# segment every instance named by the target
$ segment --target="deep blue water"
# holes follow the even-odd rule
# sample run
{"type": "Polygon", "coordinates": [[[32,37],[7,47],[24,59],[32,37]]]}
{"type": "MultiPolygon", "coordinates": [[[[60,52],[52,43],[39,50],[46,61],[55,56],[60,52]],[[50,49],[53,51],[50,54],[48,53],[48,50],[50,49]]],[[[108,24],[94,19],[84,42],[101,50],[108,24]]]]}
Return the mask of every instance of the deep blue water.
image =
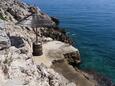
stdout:
{"type": "Polygon", "coordinates": [[[115,82],[115,0],[24,0],[26,1],[33,4],[33,3],[41,8],[41,10],[47,13],[51,16],[54,16],[61,20],[60,21],[60,26],[66,29],[69,33],[69,34],[75,42],[75,46],[79,48],[81,55],[82,62],[81,67],[83,69],[88,69],[96,71],[105,75],[109,77],[115,82]],[[33,2],[36,1],[36,3],[33,2]]]}

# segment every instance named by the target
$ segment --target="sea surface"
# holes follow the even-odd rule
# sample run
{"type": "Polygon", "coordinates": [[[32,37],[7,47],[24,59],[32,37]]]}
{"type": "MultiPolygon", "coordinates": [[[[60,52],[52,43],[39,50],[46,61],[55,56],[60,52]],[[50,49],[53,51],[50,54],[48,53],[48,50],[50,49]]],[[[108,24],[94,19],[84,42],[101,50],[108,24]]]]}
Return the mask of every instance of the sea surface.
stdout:
{"type": "Polygon", "coordinates": [[[85,70],[92,70],[101,73],[106,76],[112,79],[112,80],[115,84],[115,0],[23,0],[26,2],[31,4],[35,6],[39,6],[41,10],[48,14],[48,15],[57,17],[60,21],[60,27],[62,27],[67,31],[69,36],[73,39],[75,43],[75,47],[79,48],[81,56],[82,61],[81,68],[85,70]]]}

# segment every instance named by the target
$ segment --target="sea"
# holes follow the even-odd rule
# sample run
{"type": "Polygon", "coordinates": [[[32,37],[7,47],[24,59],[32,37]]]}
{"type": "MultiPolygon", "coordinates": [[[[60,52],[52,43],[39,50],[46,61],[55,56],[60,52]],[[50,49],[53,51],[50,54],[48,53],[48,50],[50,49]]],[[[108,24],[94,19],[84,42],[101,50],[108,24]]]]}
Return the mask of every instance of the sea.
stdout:
{"type": "Polygon", "coordinates": [[[105,75],[103,76],[109,77],[115,84],[115,0],[24,0],[24,2],[25,2],[40,8],[41,10],[51,16],[53,16],[59,19],[60,21],[60,27],[65,29],[67,32],[67,33],[71,38],[74,42],[74,46],[79,49],[81,56],[82,63],[80,64],[81,69],[86,70],[90,70],[95,71],[99,73],[105,75]]]}

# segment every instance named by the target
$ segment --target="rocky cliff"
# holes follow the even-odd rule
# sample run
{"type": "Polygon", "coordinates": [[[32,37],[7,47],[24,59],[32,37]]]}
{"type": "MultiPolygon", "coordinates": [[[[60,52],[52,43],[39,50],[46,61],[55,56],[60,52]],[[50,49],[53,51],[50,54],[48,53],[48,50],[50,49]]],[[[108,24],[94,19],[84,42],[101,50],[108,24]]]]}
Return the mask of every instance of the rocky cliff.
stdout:
{"type": "MultiPolygon", "coordinates": [[[[29,9],[30,6],[17,0],[0,0],[0,86],[85,86],[96,86],[97,83],[90,77],[85,73],[84,73],[79,70],[76,72],[74,68],[70,65],[68,64],[77,64],[80,62],[79,51],[71,45],[70,44],[72,43],[68,37],[66,36],[65,32],[58,30],[60,29],[53,28],[47,29],[49,28],[39,28],[38,32],[42,34],[42,37],[38,35],[38,39],[42,41],[43,45],[43,55],[38,57],[34,57],[32,54],[33,50],[32,49],[32,45],[35,40],[36,37],[34,32],[30,26],[29,25],[31,19],[30,17],[27,21],[29,22],[23,22],[28,25],[24,26],[14,24],[25,16],[30,14],[29,9]],[[59,65],[61,65],[66,64],[67,70],[65,68],[65,71],[60,71],[56,69],[56,67],[59,69],[58,67],[62,68],[61,70],[64,68],[60,66],[57,67],[61,61],[64,63],[59,65]],[[73,74],[73,76],[67,77],[68,75],[61,73],[63,72],[67,72],[67,71],[71,73],[68,74],[73,74]],[[72,80],[71,81],[72,78],[76,78],[72,80]],[[72,72],[69,70],[73,70],[72,72]]],[[[46,19],[48,18],[53,22],[49,16],[45,14],[44,14],[46,19]]],[[[38,9],[39,15],[43,15],[40,10],[39,11],[38,9]]]]}

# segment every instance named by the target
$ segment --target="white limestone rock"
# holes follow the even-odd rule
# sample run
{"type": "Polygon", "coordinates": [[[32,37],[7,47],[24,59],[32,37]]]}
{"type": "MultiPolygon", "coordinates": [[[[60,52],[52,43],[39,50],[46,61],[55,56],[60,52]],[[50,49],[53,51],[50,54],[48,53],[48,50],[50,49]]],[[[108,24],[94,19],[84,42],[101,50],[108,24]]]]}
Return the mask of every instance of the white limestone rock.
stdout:
{"type": "Polygon", "coordinates": [[[11,46],[11,43],[9,38],[4,30],[3,31],[1,27],[0,32],[0,50],[3,49],[7,48],[11,46]]]}
{"type": "MultiPolygon", "coordinates": [[[[6,27],[4,27],[4,23],[0,23],[0,46],[2,50],[0,50],[0,86],[76,86],[74,83],[70,82],[60,74],[56,73],[53,69],[49,68],[48,68],[44,65],[43,64],[39,65],[35,64],[32,58],[32,42],[34,41],[35,37],[35,36],[34,32],[29,30],[25,27],[23,27],[15,25],[16,20],[13,15],[15,12],[19,11],[19,15],[21,18],[28,14],[28,7],[29,6],[20,4],[17,0],[0,0],[0,8],[2,8],[4,12],[4,16],[6,16],[6,20],[7,20],[5,23],[6,27]],[[13,36],[14,37],[20,37],[23,41],[25,45],[20,47],[16,47],[15,45],[11,46],[11,43],[9,38],[13,36]],[[13,13],[11,13],[6,9],[11,8],[13,13]],[[2,29],[5,28],[7,29],[2,29]],[[7,35],[8,33],[8,37],[7,35]],[[9,20],[10,19],[12,20],[9,20]]],[[[16,40],[13,40],[14,44],[16,40]]]]}
{"type": "Polygon", "coordinates": [[[0,76],[1,74],[0,81],[1,79],[0,83],[3,85],[0,84],[1,85],[0,86],[72,86],[76,86],[76,85],[70,82],[62,76],[61,76],[52,69],[48,68],[44,65],[43,64],[39,65],[37,65],[33,62],[32,58],[25,59],[28,57],[28,56],[24,54],[21,54],[19,49],[15,48],[16,47],[12,47],[8,49],[7,52],[6,52],[2,55],[0,55],[1,59],[0,60],[0,76]]]}
{"type": "Polygon", "coordinates": [[[4,30],[5,26],[5,21],[1,19],[0,20],[0,30],[4,30]]]}

